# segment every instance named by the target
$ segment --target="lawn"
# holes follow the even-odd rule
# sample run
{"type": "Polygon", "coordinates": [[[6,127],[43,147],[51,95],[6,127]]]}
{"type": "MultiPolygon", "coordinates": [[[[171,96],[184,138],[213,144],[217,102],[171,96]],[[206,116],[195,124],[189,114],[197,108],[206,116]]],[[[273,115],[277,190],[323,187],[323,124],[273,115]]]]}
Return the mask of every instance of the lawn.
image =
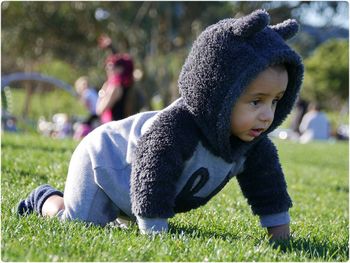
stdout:
{"type": "Polygon", "coordinates": [[[13,209],[21,198],[25,197],[34,188],[40,184],[47,183],[63,190],[70,156],[77,143],[71,140],[53,140],[36,135],[6,134],[2,135],[1,148],[1,261],[8,261],[349,261],[349,218],[348,143],[316,143],[305,145],[282,141],[276,141],[294,206],[290,211],[292,219],[291,227],[293,238],[288,242],[277,246],[269,243],[265,230],[261,228],[257,217],[253,216],[234,179],[215,197],[205,206],[185,214],[179,214],[170,220],[170,233],[152,237],[140,235],[135,224],[129,230],[122,230],[110,227],[87,226],[78,222],[68,222],[62,223],[55,219],[47,220],[34,215],[23,218],[17,217],[13,209]]]}

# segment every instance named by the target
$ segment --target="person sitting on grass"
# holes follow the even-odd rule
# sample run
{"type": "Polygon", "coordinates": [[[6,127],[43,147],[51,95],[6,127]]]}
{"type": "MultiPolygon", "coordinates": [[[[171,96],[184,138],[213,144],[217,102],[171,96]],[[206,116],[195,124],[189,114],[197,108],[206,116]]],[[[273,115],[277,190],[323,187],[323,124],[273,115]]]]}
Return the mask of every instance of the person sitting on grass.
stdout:
{"type": "Polygon", "coordinates": [[[32,191],[28,197],[18,204],[18,214],[25,215],[34,211],[42,216],[57,217],[62,220],[79,220],[103,226],[111,222],[118,222],[121,217],[126,216],[132,221],[136,221],[141,233],[146,234],[168,232],[168,219],[179,213],[203,206],[235,176],[253,212],[259,216],[262,227],[266,227],[272,239],[287,239],[290,235],[290,222],[289,209],[292,205],[276,148],[267,135],[282,123],[293,107],[301,86],[303,75],[303,65],[300,57],[284,42],[298,32],[298,23],[293,19],[273,26],[269,25],[270,16],[265,10],[257,10],[247,16],[236,19],[225,19],[205,29],[196,40],[182,69],[178,81],[181,97],[161,111],[143,112],[122,120],[104,124],[93,131],[81,141],[71,158],[64,194],[49,185],[42,185],[32,191]]]}
{"type": "Polygon", "coordinates": [[[319,141],[327,141],[330,137],[330,131],[331,131],[329,122],[327,116],[321,110],[320,106],[317,103],[313,102],[308,106],[308,111],[303,117],[300,124],[299,129],[301,133],[300,140],[301,143],[308,143],[314,141],[314,140],[319,141]]]}

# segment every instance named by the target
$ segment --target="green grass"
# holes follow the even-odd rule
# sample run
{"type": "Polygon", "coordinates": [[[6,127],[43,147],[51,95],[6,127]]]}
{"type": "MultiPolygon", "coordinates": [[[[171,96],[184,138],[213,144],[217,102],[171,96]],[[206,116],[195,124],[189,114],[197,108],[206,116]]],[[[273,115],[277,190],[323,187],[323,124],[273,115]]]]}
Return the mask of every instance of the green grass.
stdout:
{"type": "Polygon", "coordinates": [[[317,143],[303,145],[281,141],[277,142],[290,193],[294,201],[294,206],[291,210],[293,238],[290,242],[276,246],[269,243],[265,230],[259,226],[258,218],[252,215],[241,193],[235,178],[215,197],[205,206],[185,214],[179,214],[170,220],[170,233],[153,237],[140,235],[135,224],[128,231],[109,227],[88,226],[78,222],[66,222],[62,223],[55,219],[46,219],[33,215],[23,218],[17,217],[13,210],[20,199],[25,197],[34,188],[40,184],[47,183],[63,190],[70,156],[77,143],[71,140],[54,140],[33,135],[13,134],[6,134],[2,134],[1,224],[1,260],[6,261],[345,261],[349,261],[348,196],[349,189],[348,178],[348,147],[346,143],[325,144],[317,143]]]}

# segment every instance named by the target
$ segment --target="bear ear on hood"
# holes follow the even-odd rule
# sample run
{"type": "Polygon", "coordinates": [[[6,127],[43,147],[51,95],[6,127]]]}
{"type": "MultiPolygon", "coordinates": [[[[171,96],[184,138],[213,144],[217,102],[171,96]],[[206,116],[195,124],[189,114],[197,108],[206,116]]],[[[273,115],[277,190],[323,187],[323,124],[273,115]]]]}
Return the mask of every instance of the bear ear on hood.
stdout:
{"type": "Polygon", "coordinates": [[[299,25],[297,21],[293,19],[288,19],[283,22],[273,26],[270,26],[270,28],[274,30],[277,33],[285,40],[292,38],[298,31],[299,29],[299,25]]]}
{"type": "Polygon", "coordinates": [[[256,10],[249,15],[238,19],[236,20],[231,28],[232,32],[237,36],[245,38],[249,37],[261,31],[268,25],[270,21],[270,17],[268,13],[264,10],[256,10]]]}

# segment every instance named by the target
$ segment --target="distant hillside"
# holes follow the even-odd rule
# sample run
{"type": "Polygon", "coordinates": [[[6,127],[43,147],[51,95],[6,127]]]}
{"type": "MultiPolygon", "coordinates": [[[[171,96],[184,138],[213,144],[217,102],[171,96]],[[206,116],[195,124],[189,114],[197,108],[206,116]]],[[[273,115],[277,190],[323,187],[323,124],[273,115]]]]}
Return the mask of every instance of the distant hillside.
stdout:
{"type": "Polygon", "coordinates": [[[301,31],[306,33],[313,37],[320,44],[331,38],[341,38],[348,39],[349,37],[349,31],[346,29],[339,27],[333,27],[335,26],[321,28],[308,25],[302,25],[301,27],[301,31]]]}
{"type": "Polygon", "coordinates": [[[341,39],[349,39],[349,30],[344,28],[332,26],[326,27],[317,27],[309,25],[302,24],[300,29],[300,33],[294,38],[290,42],[298,51],[304,58],[310,55],[313,51],[315,49],[321,44],[327,40],[336,38],[341,39]]]}

